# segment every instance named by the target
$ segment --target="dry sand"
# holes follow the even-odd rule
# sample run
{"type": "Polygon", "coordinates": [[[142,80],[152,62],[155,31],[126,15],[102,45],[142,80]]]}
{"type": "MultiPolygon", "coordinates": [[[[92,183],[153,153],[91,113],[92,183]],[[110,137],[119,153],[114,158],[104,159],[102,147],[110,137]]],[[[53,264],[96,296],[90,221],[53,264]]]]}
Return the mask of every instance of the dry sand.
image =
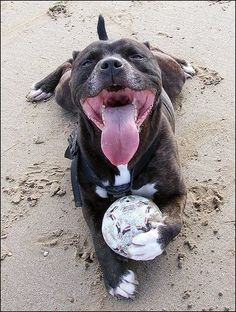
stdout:
{"type": "Polygon", "coordinates": [[[2,191],[2,262],[2,311],[81,311],[85,310],[102,311],[108,310],[121,311],[230,311],[234,311],[234,220],[235,216],[234,189],[234,1],[195,1],[122,2],[112,1],[90,2],[70,1],[60,2],[61,9],[47,11],[56,3],[51,1],[2,1],[2,191]],[[32,83],[42,78],[70,56],[73,49],[81,49],[96,39],[96,29],[97,17],[100,12],[105,16],[109,35],[113,38],[130,37],[139,40],[149,40],[151,44],[180,57],[188,59],[198,71],[198,75],[187,82],[177,104],[177,137],[184,175],[189,190],[183,231],[168,247],[165,254],[150,262],[131,263],[131,268],[137,271],[140,287],[135,301],[122,301],[107,295],[101,280],[101,274],[88,231],[80,209],[75,209],[70,184],[70,161],[64,159],[63,154],[67,144],[67,138],[77,119],[56,106],[54,99],[41,104],[29,104],[24,98],[32,83]]]}

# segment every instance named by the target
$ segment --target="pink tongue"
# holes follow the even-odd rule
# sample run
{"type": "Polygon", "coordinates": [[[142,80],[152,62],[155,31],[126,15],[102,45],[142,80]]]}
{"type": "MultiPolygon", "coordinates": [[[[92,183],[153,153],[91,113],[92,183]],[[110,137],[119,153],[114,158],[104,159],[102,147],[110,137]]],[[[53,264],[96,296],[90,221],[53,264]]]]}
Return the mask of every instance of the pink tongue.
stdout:
{"type": "Polygon", "coordinates": [[[103,114],[104,127],[102,130],[101,143],[102,151],[112,164],[117,166],[123,164],[127,164],[131,159],[137,150],[139,143],[139,135],[137,127],[135,123],[134,110],[134,105],[126,105],[119,107],[110,107],[106,108],[103,114]]]}

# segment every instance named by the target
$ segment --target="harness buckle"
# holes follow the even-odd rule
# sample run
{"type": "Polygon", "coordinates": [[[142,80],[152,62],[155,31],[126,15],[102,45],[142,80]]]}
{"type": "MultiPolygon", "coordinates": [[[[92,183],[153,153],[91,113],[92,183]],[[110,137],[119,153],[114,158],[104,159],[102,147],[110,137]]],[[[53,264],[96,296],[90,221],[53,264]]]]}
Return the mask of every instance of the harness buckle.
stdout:
{"type": "Polygon", "coordinates": [[[78,153],[79,149],[79,147],[77,141],[77,137],[75,129],[70,135],[68,138],[68,142],[69,144],[65,152],[64,157],[65,157],[72,160],[73,159],[75,158],[78,153]]]}

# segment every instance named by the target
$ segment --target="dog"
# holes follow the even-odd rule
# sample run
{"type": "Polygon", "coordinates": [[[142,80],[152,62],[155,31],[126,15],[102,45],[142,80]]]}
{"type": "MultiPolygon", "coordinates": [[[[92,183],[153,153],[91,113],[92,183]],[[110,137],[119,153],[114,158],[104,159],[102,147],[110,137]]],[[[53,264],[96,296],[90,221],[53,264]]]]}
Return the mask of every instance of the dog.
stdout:
{"type": "Polygon", "coordinates": [[[103,17],[99,15],[97,29],[99,40],[92,43],[81,51],[73,51],[72,57],[45,78],[35,84],[27,96],[28,100],[34,102],[48,99],[54,94],[57,103],[65,109],[78,114],[78,128],[76,132],[76,142],[79,147],[79,156],[76,160],[77,164],[76,178],[79,184],[83,214],[91,233],[97,257],[103,273],[104,281],[107,290],[111,295],[124,298],[134,298],[138,283],[134,272],[127,267],[127,262],[111,250],[105,243],[101,230],[103,216],[107,209],[117,198],[129,194],[139,195],[152,199],[162,211],[163,217],[157,226],[151,226],[150,230],[134,237],[128,250],[131,260],[151,260],[160,255],[171,240],[180,233],[182,224],[182,216],[186,201],[186,188],[181,171],[175,135],[175,120],[172,100],[180,93],[187,78],[195,74],[193,67],[188,63],[163,52],[157,48],[151,47],[147,41],[143,43],[130,39],[109,40],[107,34],[103,17]]]}

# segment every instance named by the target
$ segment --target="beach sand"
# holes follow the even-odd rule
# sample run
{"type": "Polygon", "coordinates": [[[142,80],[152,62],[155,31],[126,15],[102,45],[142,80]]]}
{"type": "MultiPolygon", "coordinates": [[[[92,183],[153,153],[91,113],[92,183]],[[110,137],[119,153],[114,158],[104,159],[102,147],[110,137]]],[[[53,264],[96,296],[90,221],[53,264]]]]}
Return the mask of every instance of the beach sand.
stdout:
{"type": "Polygon", "coordinates": [[[235,224],[234,181],[234,95],[235,76],[234,67],[234,1],[87,1],[2,1],[2,112],[1,116],[2,126],[1,140],[2,146],[2,208],[1,249],[2,311],[9,311],[217,311],[234,311],[234,271],[235,267],[234,230],[235,224]],[[67,139],[76,122],[76,118],[55,104],[55,99],[36,104],[28,103],[25,98],[32,84],[44,77],[72,55],[72,50],[80,50],[97,39],[96,26],[99,12],[105,17],[109,37],[115,39],[126,37],[149,42],[167,52],[190,61],[198,74],[187,81],[180,96],[176,101],[176,134],[184,177],[188,188],[188,199],[184,217],[184,226],[180,235],[168,245],[165,253],[151,262],[130,262],[130,268],[136,271],[140,285],[135,300],[117,300],[106,293],[88,229],[83,218],[81,209],[75,209],[70,182],[70,161],[64,158],[64,152],[67,146],[67,139]]]}

